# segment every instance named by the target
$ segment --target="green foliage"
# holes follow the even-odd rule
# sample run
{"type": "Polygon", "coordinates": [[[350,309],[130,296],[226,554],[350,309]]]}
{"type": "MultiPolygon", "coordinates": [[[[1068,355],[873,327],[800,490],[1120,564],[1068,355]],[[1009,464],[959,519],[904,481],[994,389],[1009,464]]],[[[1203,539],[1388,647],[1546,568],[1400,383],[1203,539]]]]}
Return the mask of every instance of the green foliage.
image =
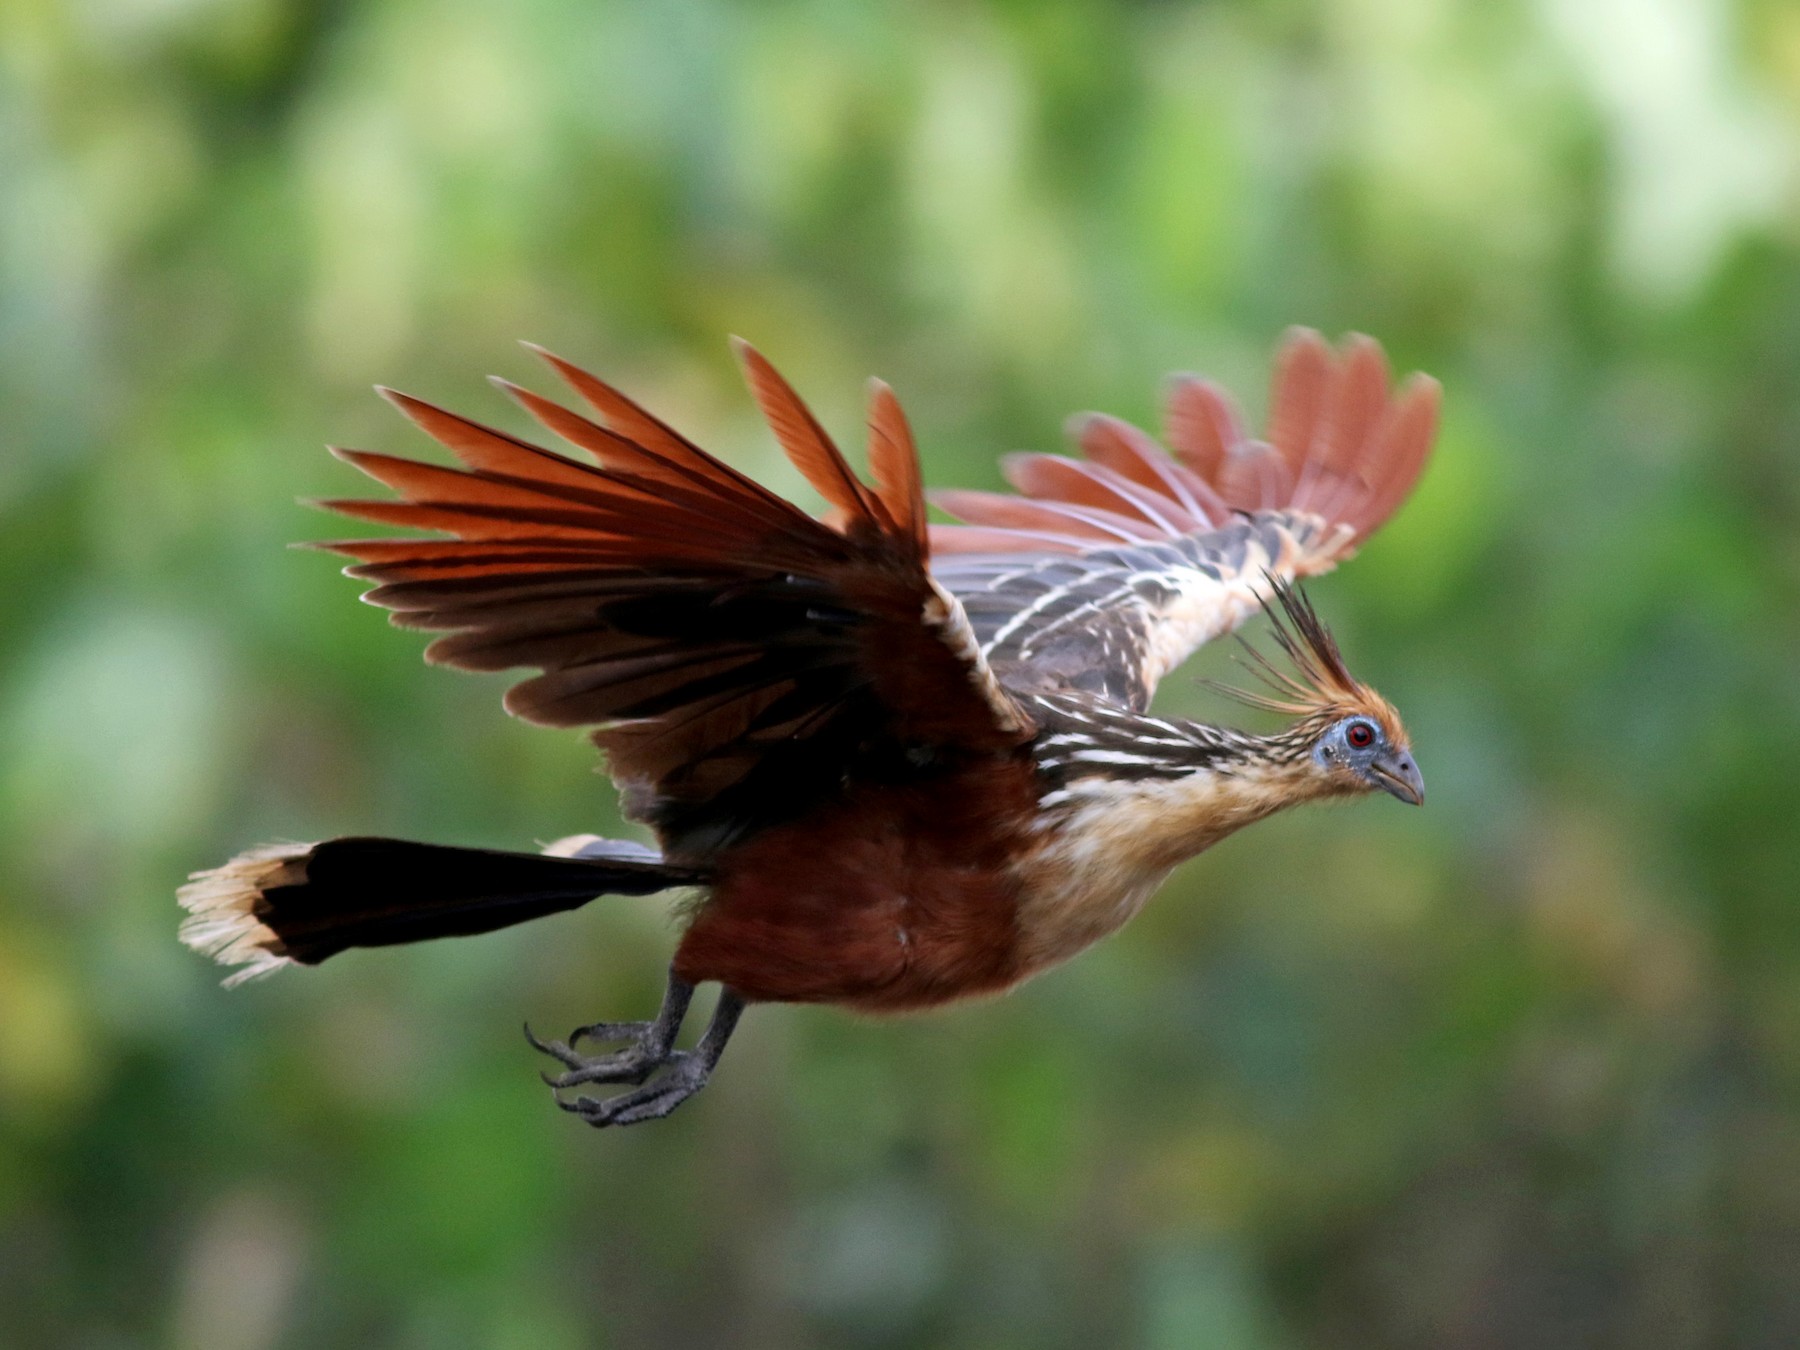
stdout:
{"type": "MultiPolygon", "coordinates": [[[[1792,1238],[1800,1219],[1800,800],[1789,755],[1800,740],[1800,16],[1765,0],[901,5],[554,0],[14,0],[0,26],[0,1344],[38,1347],[1117,1346],[1702,1346],[1800,1343],[1792,1238]],[[1442,451],[1416,499],[1355,565],[1313,590],[1357,668],[1405,710],[1432,793],[1423,813],[1383,800],[1271,821],[1186,868],[1131,930],[1002,1002],[889,1025],[794,1008],[754,1012],[713,1088],[664,1126],[593,1136],[550,1109],[516,1023],[559,1029],[654,1006],[670,933],[656,901],[620,901],[478,942],[360,955],[231,993],[173,938],[178,879],[254,841],[370,831],[502,846],[622,826],[583,743],[502,718],[498,682],[428,670],[325,560],[283,546],[333,529],[290,503],[356,486],[320,442],[416,452],[421,442],[366,390],[377,379],[515,426],[482,371],[548,384],[512,340],[531,337],[602,371],[740,464],[798,494],[736,382],[723,336],[750,336],[853,441],[864,377],[880,372],[906,400],[936,484],[993,485],[998,451],[1056,447],[1064,414],[1091,406],[1152,423],[1160,374],[1199,367],[1255,399],[1275,337],[1289,323],[1370,331],[1449,389],[1442,451]]],[[[1166,705],[1223,712],[1177,678],[1166,705]]]]}

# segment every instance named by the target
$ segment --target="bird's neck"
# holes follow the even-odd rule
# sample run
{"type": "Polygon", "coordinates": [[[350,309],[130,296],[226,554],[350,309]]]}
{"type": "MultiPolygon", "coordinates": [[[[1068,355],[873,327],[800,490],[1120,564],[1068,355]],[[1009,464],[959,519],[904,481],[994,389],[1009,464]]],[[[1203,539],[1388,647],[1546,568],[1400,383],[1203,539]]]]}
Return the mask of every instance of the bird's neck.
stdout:
{"type": "Polygon", "coordinates": [[[1174,866],[1212,846],[1228,835],[1287,806],[1332,793],[1306,759],[1283,754],[1278,738],[1264,739],[1195,724],[1158,719],[1153,731],[1132,744],[1097,736],[1080,742],[1061,734],[1039,750],[1040,782],[1038,841],[1022,858],[1019,921],[1021,970],[1036,970],[1057,963],[1119,928],[1136,914],[1174,866]]]}
{"type": "Polygon", "coordinates": [[[1245,826],[1292,805],[1336,794],[1343,789],[1319,771],[1294,730],[1265,737],[1180,719],[1156,718],[1108,707],[1048,727],[1035,748],[1043,788],[1039,801],[1044,828],[1068,839],[1100,865],[1163,872],[1245,826]]]}
{"type": "Polygon", "coordinates": [[[1107,852],[1117,851],[1114,864],[1164,871],[1214,845],[1227,836],[1282,809],[1333,794],[1333,787],[1309,766],[1281,760],[1250,759],[1191,768],[1179,776],[1074,780],[1065,831],[1090,836],[1107,852]]]}

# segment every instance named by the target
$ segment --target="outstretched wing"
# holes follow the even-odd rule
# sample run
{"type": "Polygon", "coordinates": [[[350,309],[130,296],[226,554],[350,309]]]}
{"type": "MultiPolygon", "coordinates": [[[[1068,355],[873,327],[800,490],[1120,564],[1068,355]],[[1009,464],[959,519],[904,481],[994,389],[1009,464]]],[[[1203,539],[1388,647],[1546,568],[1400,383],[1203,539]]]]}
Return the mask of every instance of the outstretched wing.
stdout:
{"type": "Polygon", "coordinates": [[[1088,414],[1073,429],[1086,461],[1045,454],[1011,455],[1003,468],[1022,496],[963,491],[939,492],[933,500],[967,524],[932,527],[935,576],[963,602],[981,653],[1012,687],[1092,691],[1142,711],[1160,679],[1206,641],[1236,628],[1269,597],[1269,577],[1286,580],[1330,571],[1393,513],[1420,476],[1435,434],[1441,389],[1433,379],[1416,373],[1393,392],[1380,345],[1354,335],[1336,353],[1311,329],[1287,334],[1277,357],[1267,439],[1250,439],[1230,395],[1200,377],[1179,376],[1171,386],[1165,428],[1173,459],[1147,434],[1114,418],[1088,414]]]}
{"type": "Polygon", "coordinates": [[[918,755],[921,747],[1003,748],[1030,738],[1032,722],[993,677],[958,602],[928,575],[924,502],[915,450],[899,405],[885,385],[873,385],[869,415],[875,487],[862,483],[792,389],[756,351],[739,344],[748,382],[785,452],[833,507],[833,523],[820,522],[703,451],[603,382],[556,357],[541,353],[597,414],[597,422],[504,381],[498,383],[544,426],[598,461],[585,464],[400,394],[386,394],[401,411],[460,460],[461,470],[354,450],[335,452],[396,492],[400,501],[326,501],[323,506],[365,520],[435,531],[449,538],[347,540],[322,545],[358,560],[348,574],[377,583],[365,599],[392,610],[395,624],[447,632],[428,647],[427,660],[474,671],[535,666],[541,673],[509,690],[505,706],[527,720],[555,726],[591,725],[634,814],[657,827],[672,854],[701,852],[804,805],[876,756],[918,755]]]}

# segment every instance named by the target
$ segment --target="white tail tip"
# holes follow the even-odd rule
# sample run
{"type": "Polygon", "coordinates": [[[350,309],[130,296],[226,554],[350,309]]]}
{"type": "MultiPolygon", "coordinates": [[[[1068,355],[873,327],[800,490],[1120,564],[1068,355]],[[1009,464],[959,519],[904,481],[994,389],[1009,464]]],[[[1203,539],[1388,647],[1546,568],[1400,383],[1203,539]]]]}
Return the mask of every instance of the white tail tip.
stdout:
{"type": "Polygon", "coordinates": [[[239,854],[220,867],[193,873],[189,882],[178,891],[179,902],[189,912],[178,933],[182,943],[224,965],[241,967],[222,982],[228,988],[295,963],[274,949],[280,945],[276,934],[257,917],[256,906],[266,889],[302,882],[313,844],[267,845],[239,854]]]}

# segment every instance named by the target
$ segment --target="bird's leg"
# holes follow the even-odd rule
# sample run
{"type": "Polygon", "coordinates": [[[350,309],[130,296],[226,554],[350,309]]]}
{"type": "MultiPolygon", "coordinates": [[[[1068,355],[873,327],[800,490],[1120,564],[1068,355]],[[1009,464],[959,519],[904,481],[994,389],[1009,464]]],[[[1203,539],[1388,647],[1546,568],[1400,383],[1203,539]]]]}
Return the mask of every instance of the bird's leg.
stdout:
{"type": "Polygon", "coordinates": [[[546,1083],[557,1090],[590,1082],[615,1083],[641,1083],[657,1068],[668,1061],[694,992],[694,985],[671,974],[660,1010],[654,1020],[646,1022],[597,1023],[575,1029],[566,1041],[540,1041],[527,1026],[524,1033],[533,1047],[562,1063],[566,1071],[557,1075],[543,1074],[546,1083]],[[603,1042],[626,1042],[625,1048],[603,1056],[584,1056],[573,1048],[575,1042],[584,1039],[603,1042]]]}
{"type": "Polygon", "coordinates": [[[633,1124],[664,1117],[705,1086],[726,1045],[745,1006],[744,1000],[729,988],[724,988],[706,1032],[691,1051],[670,1051],[665,1058],[661,1075],[638,1087],[603,1101],[581,1096],[569,1102],[558,1098],[558,1105],[597,1127],[633,1124]]]}

